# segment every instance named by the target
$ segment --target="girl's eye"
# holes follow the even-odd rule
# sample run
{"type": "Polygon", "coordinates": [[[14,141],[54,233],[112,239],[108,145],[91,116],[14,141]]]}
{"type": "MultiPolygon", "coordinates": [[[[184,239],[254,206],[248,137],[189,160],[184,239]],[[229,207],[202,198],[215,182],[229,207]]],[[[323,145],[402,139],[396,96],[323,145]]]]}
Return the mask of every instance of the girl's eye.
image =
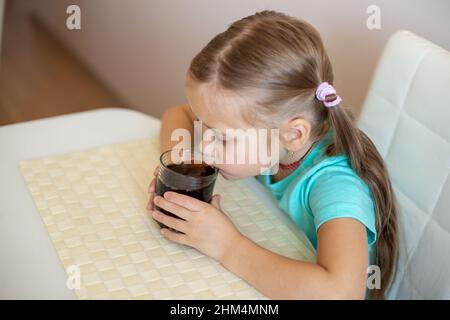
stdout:
{"type": "Polygon", "coordinates": [[[214,130],[214,137],[216,140],[217,141],[223,144],[227,143],[227,141],[229,141],[233,138],[229,138],[231,137],[225,135],[220,131],[216,129],[212,129],[214,130]]]}
{"type": "Polygon", "coordinates": [[[227,139],[225,138],[224,137],[221,133],[217,133],[219,134],[216,134],[216,138],[219,139],[217,140],[223,143],[226,143],[227,139]]]}

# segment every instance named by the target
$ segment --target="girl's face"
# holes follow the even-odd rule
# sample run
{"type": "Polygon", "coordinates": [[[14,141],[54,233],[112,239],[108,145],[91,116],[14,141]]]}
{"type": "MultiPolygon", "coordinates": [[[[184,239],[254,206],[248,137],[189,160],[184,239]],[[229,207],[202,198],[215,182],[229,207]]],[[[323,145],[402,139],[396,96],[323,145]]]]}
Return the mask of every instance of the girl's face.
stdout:
{"type": "Polygon", "coordinates": [[[270,140],[270,131],[265,135],[269,137],[265,140],[260,130],[267,130],[267,128],[258,128],[247,123],[242,116],[242,108],[249,104],[247,100],[228,91],[220,91],[208,83],[197,83],[188,76],[185,87],[186,95],[193,113],[202,123],[203,135],[200,147],[207,162],[212,164],[219,169],[223,177],[227,179],[238,179],[257,175],[266,170],[271,164],[278,163],[278,155],[279,151],[278,140],[276,140],[276,150],[272,150],[270,141],[275,141],[278,137],[270,140]],[[255,133],[256,143],[243,138],[246,133],[255,133]],[[259,156],[261,148],[254,148],[258,145],[265,145],[264,156],[259,156]],[[226,158],[224,155],[231,150],[235,151],[233,156],[226,158]],[[241,161],[237,161],[237,157],[241,157],[241,161]],[[240,132],[234,131],[241,128],[240,132]],[[212,139],[210,133],[214,133],[212,139]]]}

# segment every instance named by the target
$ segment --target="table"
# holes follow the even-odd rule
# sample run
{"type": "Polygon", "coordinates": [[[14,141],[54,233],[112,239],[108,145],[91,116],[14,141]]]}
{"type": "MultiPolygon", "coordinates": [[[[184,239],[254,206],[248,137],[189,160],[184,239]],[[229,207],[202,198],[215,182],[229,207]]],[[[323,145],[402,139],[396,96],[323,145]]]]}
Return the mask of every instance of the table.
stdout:
{"type": "MultiPolygon", "coordinates": [[[[23,160],[65,153],[110,144],[125,142],[130,140],[154,137],[159,134],[160,123],[157,119],[135,110],[116,108],[105,108],[14,124],[0,127],[0,178],[0,299],[76,299],[75,293],[66,286],[67,276],[55,250],[19,169],[18,163],[23,160]]],[[[262,198],[269,209],[279,216],[283,221],[311,251],[315,251],[306,237],[277,206],[263,186],[254,179],[245,180],[262,198]]]]}

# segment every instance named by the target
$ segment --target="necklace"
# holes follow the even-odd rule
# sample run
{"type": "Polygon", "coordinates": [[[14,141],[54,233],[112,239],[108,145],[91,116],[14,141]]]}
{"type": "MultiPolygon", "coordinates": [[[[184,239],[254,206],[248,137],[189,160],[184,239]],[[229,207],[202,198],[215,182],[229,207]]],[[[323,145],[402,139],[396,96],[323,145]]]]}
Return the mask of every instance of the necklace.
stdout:
{"type": "Polygon", "coordinates": [[[307,157],[312,150],[313,148],[320,139],[315,140],[313,143],[305,154],[298,160],[294,162],[287,164],[285,164],[279,163],[279,168],[283,170],[294,170],[299,167],[300,163],[307,157]]]}
{"type": "Polygon", "coordinates": [[[294,162],[289,164],[285,164],[279,163],[279,168],[283,170],[291,170],[295,169],[299,166],[300,162],[300,160],[298,160],[294,162]]]}

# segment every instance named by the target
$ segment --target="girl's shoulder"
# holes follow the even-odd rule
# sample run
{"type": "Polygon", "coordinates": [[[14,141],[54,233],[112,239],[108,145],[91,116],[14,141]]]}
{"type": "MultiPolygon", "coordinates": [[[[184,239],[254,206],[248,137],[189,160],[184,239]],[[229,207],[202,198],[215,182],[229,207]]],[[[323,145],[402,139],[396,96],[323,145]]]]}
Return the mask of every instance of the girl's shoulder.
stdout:
{"type": "Polygon", "coordinates": [[[368,186],[365,182],[356,172],[352,167],[349,158],[345,155],[338,155],[334,156],[329,156],[325,157],[313,165],[305,177],[307,180],[307,184],[310,189],[320,187],[335,188],[343,191],[347,190],[353,193],[357,191],[365,194],[366,195],[370,195],[370,190],[368,186]]]}
{"type": "Polygon", "coordinates": [[[313,217],[317,228],[318,228],[325,222],[335,218],[353,218],[361,222],[366,226],[369,246],[375,242],[377,234],[375,224],[376,215],[375,210],[375,205],[370,188],[358,175],[352,168],[348,159],[346,156],[338,156],[327,159],[320,163],[303,185],[303,199],[307,208],[313,217]]]}
{"type": "Polygon", "coordinates": [[[373,198],[369,187],[365,182],[355,171],[352,167],[348,157],[344,155],[338,155],[336,156],[327,156],[315,161],[310,167],[292,181],[288,192],[299,195],[303,201],[310,203],[312,199],[334,203],[352,202],[360,207],[373,212],[373,198]]]}

